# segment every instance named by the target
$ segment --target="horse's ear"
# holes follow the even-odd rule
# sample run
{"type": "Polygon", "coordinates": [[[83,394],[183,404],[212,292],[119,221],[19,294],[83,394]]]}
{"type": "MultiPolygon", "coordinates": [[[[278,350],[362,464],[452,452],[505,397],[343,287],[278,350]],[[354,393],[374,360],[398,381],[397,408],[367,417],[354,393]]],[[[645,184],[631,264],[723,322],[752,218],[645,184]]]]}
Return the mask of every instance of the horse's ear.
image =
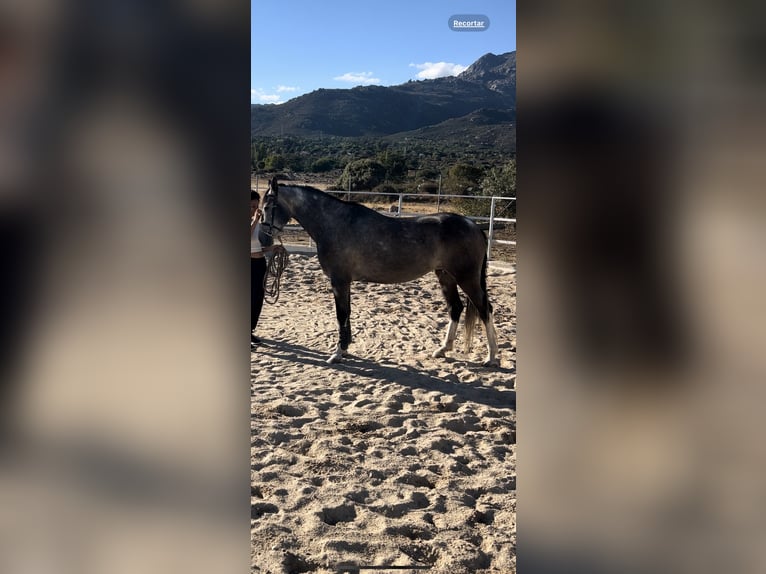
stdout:
{"type": "Polygon", "coordinates": [[[270,182],[270,190],[274,193],[276,193],[278,189],[278,181],[277,177],[274,177],[270,182]]]}

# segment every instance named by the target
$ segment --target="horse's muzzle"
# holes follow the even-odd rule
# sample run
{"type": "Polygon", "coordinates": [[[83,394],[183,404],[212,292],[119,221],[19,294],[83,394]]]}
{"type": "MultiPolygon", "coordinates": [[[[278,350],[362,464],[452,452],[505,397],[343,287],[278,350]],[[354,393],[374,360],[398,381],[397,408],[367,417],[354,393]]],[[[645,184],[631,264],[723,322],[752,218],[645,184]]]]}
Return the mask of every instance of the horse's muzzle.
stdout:
{"type": "Polygon", "coordinates": [[[278,235],[283,231],[283,227],[279,227],[265,222],[261,224],[261,232],[271,237],[274,237],[278,235]]]}

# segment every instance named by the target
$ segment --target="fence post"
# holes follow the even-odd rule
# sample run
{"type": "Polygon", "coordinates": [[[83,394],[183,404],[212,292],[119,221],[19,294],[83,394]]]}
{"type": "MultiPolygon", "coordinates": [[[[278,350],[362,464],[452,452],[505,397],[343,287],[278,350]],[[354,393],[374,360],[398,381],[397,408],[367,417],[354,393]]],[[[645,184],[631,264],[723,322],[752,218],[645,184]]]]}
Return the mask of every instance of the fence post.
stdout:
{"type": "Polygon", "coordinates": [[[401,192],[399,195],[398,206],[398,210],[397,217],[401,217],[403,200],[403,195],[401,192]]]}
{"type": "Polygon", "coordinates": [[[441,192],[442,176],[440,172],[439,177],[438,187],[437,198],[437,212],[440,212],[441,196],[441,192]]]}
{"type": "Polygon", "coordinates": [[[492,244],[494,232],[494,222],[495,212],[496,198],[494,195],[491,199],[491,204],[489,225],[488,238],[487,252],[486,256],[488,261],[490,260],[492,244]]]}

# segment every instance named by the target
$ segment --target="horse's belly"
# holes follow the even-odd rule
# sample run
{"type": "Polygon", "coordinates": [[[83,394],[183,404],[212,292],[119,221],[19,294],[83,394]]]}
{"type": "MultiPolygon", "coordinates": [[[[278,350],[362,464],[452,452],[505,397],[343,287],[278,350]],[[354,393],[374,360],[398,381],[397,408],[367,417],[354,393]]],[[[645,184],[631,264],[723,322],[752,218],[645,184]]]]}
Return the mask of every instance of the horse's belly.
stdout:
{"type": "Polygon", "coordinates": [[[402,275],[370,276],[363,276],[353,279],[360,282],[386,284],[392,284],[403,283],[413,281],[423,276],[426,273],[422,273],[417,275],[402,275]]]}
{"type": "Polygon", "coordinates": [[[390,244],[364,245],[362,249],[350,249],[346,246],[328,258],[328,267],[332,274],[349,277],[355,281],[389,284],[408,282],[419,278],[435,268],[435,250],[416,249],[417,246],[410,246],[404,243],[394,250],[390,244]]]}
{"type": "Polygon", "coordinates": [[[370,269],[363,271],[353,278],[358,281],[375,283],[390,284],[409,282],[417,279],[429,272],[432,269],[428,267],[415,267],[411,266],[401,267],[392,266],[385,269],[378,269],[374,270],[370,269]]]}

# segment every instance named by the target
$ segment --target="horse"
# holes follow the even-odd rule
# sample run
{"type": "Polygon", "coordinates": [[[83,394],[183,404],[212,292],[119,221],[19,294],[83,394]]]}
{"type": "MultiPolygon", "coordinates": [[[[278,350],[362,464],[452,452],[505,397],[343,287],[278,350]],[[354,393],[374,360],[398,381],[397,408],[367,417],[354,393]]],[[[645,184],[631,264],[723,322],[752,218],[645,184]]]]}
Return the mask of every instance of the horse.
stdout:
{"type": "Polygon", "coordinates": [[[487,239],[483,231],[467,217],[451,213],[441,213],[403,218],[386,216],[357,203],[344,201],[309,186],[279,185],[277,178],[272,178],[264,202],[264,215],[259,238],[262,245],[267,246],[280,236],[286,224],[293,218],[306,230],[316,244],[320,266],[330,281],[334,298],[340,338],[327,364],[341,362],[352,340],[350,320],[351,304],[351,283],[355,281],[391,284],[413,281],[431,271],[435,272],[448,307],[450,322],[442,345],[432,354],[434,358],[442,357],[453,348],[459,320],[464,306],[458,291],[459,286],[467,297],[465,328],[465,353],[470,349],[476,323],[480,318],[486,330],[488,352],[484,366],[499,366],[492,306],[488,297],[486,281],[487,257],[487,239]]]}

